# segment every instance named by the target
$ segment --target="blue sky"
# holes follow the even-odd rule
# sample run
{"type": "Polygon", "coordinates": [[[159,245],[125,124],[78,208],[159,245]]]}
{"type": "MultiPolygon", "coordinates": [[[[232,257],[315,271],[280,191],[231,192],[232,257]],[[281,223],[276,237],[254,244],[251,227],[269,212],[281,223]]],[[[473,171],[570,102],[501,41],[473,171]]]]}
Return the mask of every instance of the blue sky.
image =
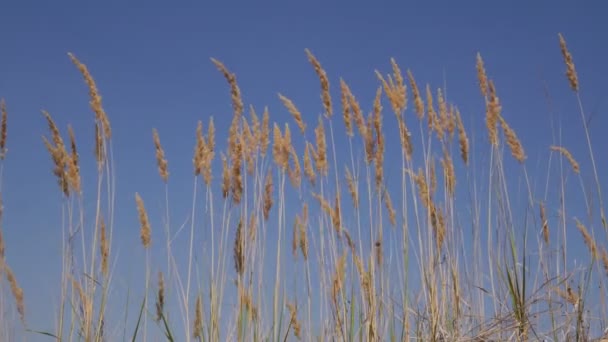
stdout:
{"type": "MultiPolygon", "coordinates": [[[[583,132],[574,97],[566,82],[556,34],[562,31],[576,62],[585,110],[594,113],[591,129],[600,171],[608,168],[604,147],[608,141],[602,130],[607,124],[608,45],[603,43],[608,27],[608,6],[603,2],[586,2],[584,6],[574,2],[454,2],[435,4],[428,2],[375,5],[347,3],[220,3],[116,2],[112,3],[5,1],[0,6],[0,97],[5,98],[9,112],[8,153],[4,166],[2,194],[5,210],[3,226],[9,262],[16,271],[26,295],[29,321],[48,328],[48,313],[39,310],[53,304],[59,269],[61,215],[58,189],[51,173],[51,162],[40,137],[48,132],[40,110],[48,110],[64,133],[69,122],[74,126],[82,157],[92,162],[83,168],[87,182],[94,182],[92,163],[93,116],[88,106],[87,90],[80,75],[66,56],[71,51],[92,71],[113,127],[114,154],[117,171],[117,207],[115,245],[122,261],[132,259],[134,265],[119,266],[121,275],[139,267],[142,255],[131,247],[139,244],[133,193],[139,191],[151,213],[162,207],[162,186],[156,172],[151,130],[158,127],[169,162],[174,223],[185,221],[191,198],[191,162],[196,122],[213,116],[219,132],[219,149],[232,114],[228,87],[209,59],[215,56],[236,73],[246,105],[252,104],[260,111],[268,104],[272,120],[292,122],[276,96],[278,91],[294,100],[311,127],[322,110],[318,94],[318,81],[303,52],[307,47],[318,57],[329,75],[336,106],[339,76],[345,78],[366,110],[370,109],[377,81],[373,70],[390,71],[389,57],[394,57],[403,70],[411,69],[419,83],[429,83],[435,88],[447,83],[447,97],[458,105],[468,127],[476,131],[476,139],[485,139],[482,98],[476,85],[475,54],[480,51],[503,104],[503,114],[521,138],[528,155],[528,170],[540,189],[546,168],[537,158],[547,158],[547,146],[552,143],[547,101],[542,90],[547,85],[555,113],[560,116],[564,142],[581,162],[585,179],[591,181],[583,132]]],[[[85,200],[85,211],[92,214],[94,199],[85,200]]],[[[137,285],[137,277],[123,279],[137,285]]],[[[393,118],[385,104],[387,120],[393,118]]],[[[152,219],[159,223],[160,215],[152,214],[152,219]]],[[[84,191],[93,194],[92,186],[84,191]]]]}

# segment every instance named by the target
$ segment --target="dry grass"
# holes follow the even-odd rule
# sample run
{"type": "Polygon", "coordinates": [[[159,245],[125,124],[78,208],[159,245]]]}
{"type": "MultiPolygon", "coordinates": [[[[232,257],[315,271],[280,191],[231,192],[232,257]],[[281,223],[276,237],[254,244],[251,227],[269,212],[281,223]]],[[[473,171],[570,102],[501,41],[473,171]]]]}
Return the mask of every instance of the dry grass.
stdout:
{"type": "MultiPolygon", "coordinates": [[[[566,176],[547,165],[546,189],[560,189],[538,194],[527,170],[529,162],[518,134],[506,121],[494,82],[488,77],[480,53],[474,57],[481,96],[488,139],[471,139],[460,111],[443,89],[427,84],[421,89],[409,69],[405,75],[393,57],[387,74],[377,70],[374,98],[367,105],[361,104],[343,77],[339,79],[340,108],[344,131],[334,129],[331,78],[309,49],[304,52],[319,81],[321,115],[309,122],[288,96],[277,95],[290,116],[273,120],[266,106],[261,116],[249,105],[249,116],[244,115],[245,104],[235,74],[216,58],[211,60],[229,85],[233,117],[217,123],[227,143],[216,146],[216,128],[212,117],[206,127],[199,120],[194,136],[192,208],[187,253],[173,253],[181,247],[181,227],[172,223],[168,188],[170,180],[167,159],[157,129],[152,131],[157,170],[165,190],[163,221],[167,243],[152,245],[152,223],[140,194],[135,192],[140,237],[146,259],[145,286],[137,318],[116,318],[116,308],[107,303],[119,301],[111,270],[114,213],[114,180],[110,124],[91,73],[73,54],[68,55],[85,80],[95,121],[94,154],[98,175],[94,221],[82,205],[87,190],[80,177],[88,158],[79,154],[75,131],[68,125],[68,144],[49,112],[43,111],[50,135],[42,140],[50,155],[53,174],[59,184],[64,214],[60,304],[55,329],[47,333],[59,340],[104,341],[134,335],[134,339],[204,341],[328,340],[345,341],[422,340],[426,341],[555,340],[587,341],[608,323],[605,307],[608,260],[605,238],[596,228],[604,224],[603,205],[593,154],[592,163],[598,189],[590,189],[584,181],[580,165],[567,149],[551,142],[548,153],[559,152],[581,180],[581,189],[566,185],[566,176]],[[293,120],[301,133],[293,136],[287,121],[293,120]],[[577,244],[588,247],[588,255],[573,252],[577,244]],[[158,270],[158,279],[150,286],[150,269],[158,270]],[[161,250],[166,253],[166,266],[157,260],[161,250]],[[512,190],[522,178],[524,191],[512,190]],[[385,122],[385,109],[396,115],[385,122]],[[211,165],[219,152],[221,165],[211,165]],[[580,235],[571,235],[574,226],[580,235]]],[[[13,310],[26,323],[24,293],[6,259],[7,244],[0,225],[0,273],[7,281],[11,302],[6,302],[0,285],[1,311],[13,310]]],[[[562,35],[557,36],[565,63],[567,80],[580,102],[580,90],[574,64],[562,35]]],[[[0,169],[7,155],[7,111],[5,101],[0,101],[0,169]]],[[[9,326],[9,320],[0,312],[0,329],[9,326]]]]}

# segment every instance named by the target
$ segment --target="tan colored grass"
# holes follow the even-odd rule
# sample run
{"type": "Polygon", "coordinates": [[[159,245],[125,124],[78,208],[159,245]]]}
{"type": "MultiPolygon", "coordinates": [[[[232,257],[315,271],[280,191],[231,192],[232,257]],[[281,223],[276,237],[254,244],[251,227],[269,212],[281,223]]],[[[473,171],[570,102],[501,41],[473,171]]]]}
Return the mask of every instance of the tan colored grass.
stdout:
{"type": "Polygon", "coordinates": [[[316,174],[313,167],[311,154],[315,153],[314,152],[314,148],[310,142],[306,141],[304,155],[303,159],[304,167],[304,172],[305,174],[312,186],[315,186],[316,180],[316,174]]]}
{"type": "Polygon", "coordinates": [[[72,125],[68,125],[68,131],[70,142],[70,150],[71,154],[67,158],[67,176],[68,182],[73,192],[80,194],[81,192],[81,180],[79,162],[79,156],[77,150],[74,132],[71,126],[72,125]]]}
{"type": "Polygon", "coordinates": [[[222,195],[225,200],[230,192],[231,180],[231,174],[227,159],[227,158],[222,152],[221,156],[222,164],[222,195]]]}
{"type": "Polygon", "coordinates": [[[456,121],[458,130],[459,142],[461,157],[465,164],[468,165],[469,147],[469,143],[459,110],[456,108],[456,121]]]}
{"type": "Polygon", "coordinates": [[[100,217],[100,223],[99,221],[100,229],[99,235],[100,242],[100,246],[101,266],[102,274],[107,278],[109,271],[109,243],[107,238],[106,227],[103,217],[100,217]]]}
{"type": "Polygon", "coordinates": [[[407,73],[414,101],[415,113],[421,121],[424,117],[425,110],[424,109],[424,103],[417,84],[413,75],[409,69],[407,73]]]}
{"type": "Polygon", "coordinates": [[[334,274],[332,276],[332,286],[331,290],[332,300],[336,308],[339,301],[339,296],[343,288],[344,282],[346,263],[346,259],[347,253],[345,250],[336,262],[334,274]]]}
{"type": "Polygon", "coordinates": [[[389,220],[390,224],[394,227],[396,226],[396,212],[393,206],[392,200],[389,191],[385,188],[383,192],[383,201],[389,215],[389,220]]]}
{"type": "Polygon", "coordinates": [[[7,140],[7,117],[8,117],[5,100],[2,98],[0,101],[0,113],[1,117],[0,122],[0,160],[4,160],[7,152],[6,144],[7,140]]]}
{"type": "Polygon", "coordinates": [[[527,157],[526,158],[525,152],[522,145],[515,132],[501,116],[499,118],[503,132],[506,138],[507,144],[511,151],[512,155],[519,163],[523,163],[527,157]]]}
{"type": "Polygon", "coordinates": [[[10,286],[11,292],[15,301],[18,313],[23,324],[25,324],[25,309],[24,294],[23,290],[19,285],[15,276],[12,270],[9,265],[4,262],[4,260],[0,260],[2,264],[5,276],[10,286]]]}
{"type": "Polygon", "coordinates": [[[353,135],[353,114],[351,113],[353,110],[351,104],[351,98],[354,99],[350,89],[344,80],[340,77],[341,102],[343,117],[344,122],[347,136],[352,137],[353,135]]]}
{"type": "Polygon", "coordinates": [[[273,186],[272,171],[269,169],[265,179],[264,186],[263,209],[263,214],[266,221],[268,220],[270,211],[273,205],[273,186]]]}
{"type": "Polygon", "coordinates": [[[571,166],[573,170],[578,175],[580,171],[580,167],[578,163],[574,158],[572,154],[564,147],[560,146],[556,146],[552,145],[549,150],[558,152],[567,159],[571,166]]]}
{"type": "Polygon", "coordinates": [[[252,149],[256,152],[258,152],[260,147],[261,137],[261,123],[253,106],[250,106],[251,131],[252,131],[253,136],[253,140],[251,142],[252,145],[252,149]]]}
{"type": "Polygon", "coordinates": [[[486,106],[486,125],[488,130],[489,138],[491,144],[496,147],[498,146],[498,136],[497,125],[499,120],[502,107],[501,108],[500,102],[495,90],[494,83],[490,80],[488,83],[488,87],[489,99],[486,106]]]}
{"type": "Polygon", "coordinates": [[[164,282],[163,273],[159,271],[158,274],[158,288],[156,302],[156,321],[159,322],[163,316],[164,309],[165,303],[165,287],[164,282]]]}
{"type": "Polygon", "coordinates": [[[242,277],[244,272],[245,257],[245,253],[244,240],[242,236],[243,223],[243,219],[241,217],[238,223],[234,241],[233,254],[235,270],[238,275],[242,277]]]}
{"type": "Polygon", "coordinates": [[[216,59],[212,58],[211,59],[212,62],[223,75],[230,87],[231,91],[231,98],[233,107],[234,115],[239,118],[242,115],[244,106],[242,101],[240,89],[237,82],[236,75],[228,70],[223,63],[216,59]]]}
{"type": "Polygon", "coordinates": [[[566,291],[563,290],[557,287],[552,290],[562,298],[572,305],[577,305],[579,302],[579,296],[573,291],[572,290],[570,286],[567,286],[566,291]]]}
{"type": "Polygon", "coordinates": [[[540,203],[539,206],[540,213],[540,217],[542,228],[542,232],[543,238],[546,244],[550,243],[549,242],[549,230],[548,221],[546,216],[545,207],[543,203],[540,203]]]}
{"type": "Polygon", "coordinates": [[[488,80],[483,60],[480,54],[481,53],[477,53],[476,60],[476,64],[477,74],[480,90],[485,99],[488,97],[488,80]]]}
{"type": "Polygon", "coordinates": [[[262,122],[261,133],[259,141],[262,156],[263,158],[266,154],[270,142],[269,135],[270,137],[269,118],[269,112],[267,107],[265,107],[263,114],[262,122]]]}
{"type": "Polygon", "coordinates": [[[243,144],[244,156],[246,165],[247,173],[252,177],[254,173],[254,157],[256,152],[255,149],[255,144],[254,140],[255,140],[252,130],[247,120],[243,118],[242,138],[243,144]]]}
{"type": "Polygon", "coordinates": [[[69,196],[69,182],[66,170],[66,166],[68,163],[70,158],[67,152],[62,138],[57,127],[49,113],[43,110],[43,114],[47,120],[48,126],[51,133],[53,144],[52,144],[43,136],[43,141],[53,161],[54,165],[53,173],[57,178],[60,188],[66,197],[69,196]]]}
{"type": "Polygon", "coordinates": [[[103,147],[102,129],[100,129],[99,123],[95,123],[95,155],[97,163],[98,169],[98,171],[101,171],[105,158],[103,147]]]}
{"type": "Polygon", "coordinates": [[[301,340],[301,325],[297,317],[297,307],[294,303],[288,302],[286,303],[289,312],[290,320],[289,324],[292,327],[294,336],[299,340],[301,340]]]}
{"type": "Polygon", "coordinates": [[[304,202],[301,216],[298,216],[300,225],[299,226],[299,238],[298,238],[300,250],[304,258],[304,260],[308,260],[309,249],[309,245],[307,232],[308,220],[308,205],[304,202]]]}
{"type": "Polygon", "coordinates": [[[328,172],[327,147],[325,132],[323,122],[321,118],[319,118],[317,127],[315,129],[315,140],[316,146],[315,153],[315,165],[318,172],[323,176],[327,176],[328,172]]]}
{"type": "Polygon", "coordinates": [[[602,265],[606,274],[607,278],[608,276],[608,252],[605,247],[602,247],[601,257],[602,265]]]}
{"type": "Polygon", "coordinates": [[[252,212],[249,219],[248,229],[248,235],[249,241],[254,242],[257,236],[257,219],[256,212],[252,212]]]}
{"type": "Polygon", "coordinates": [[[151,230],[149,221],[147,213],[142,199],[137,192],[135,195],[136,204],[139,217],[140,225],[140,236],[142,243],[143,247],[147,249],[151,243],[151,230]]]}
{"type": "Polygon", "coordinates": [[[448,196],[454,196],[455,193],[456,179],[453,162],[448,150],[444,147],[444,153],[443,157],[440,162],[443,170],[444,178],[444,182],[447,189],[448,196]]]}
{"type": "Polygon", "coordinates": [[[68,53],[69,57],[73,63],[79,70],[84,78],[89,90],[90,104],[91,108],[95,114],[96,120],[101,123],[101,127],[103,128],[103,134],[107,140],[111,138],[111,129],[109,120],[102,105],[102,98],[98,90],[95,82],[86,65],[80,62],[72,53],[68,53]]]}
{"type": "Polygon", "coordinates": [[[353,204],[353,206],[356,210],[359,206],[359,196],[357,187],[357,183],[355,181],[353,176],[348,168],[345,168],[345,175],[347,183],[348,190],[350,194],[353,204]]]}
{"type": "Polygon", "coordinates": [[[429,85],[427,84],[426,88],[427,106],[427,111],[428,125],[429,131],[435,131],[441,140],[442,134],[442,130],[440,126],[440,122],[436,111],[434,107],[433,96],[429,85]]]}
{"type": "Polygon", "coordinates": [[[168,180],[169,173],[168,168],[168,163],[165,156],[164,151],[161,144],[160,139],[158,132],[155,127],[153,130],[153,140],[155,147],[156,155],[156,159],[159,173],[162,180],[166,183],[168,180]]]}
{"type": "Polygon", "coordinates": [[[301,184],[302,176],[302,172],[300,163],[294,147],[291,145],[290,151],[290,155],[292,162],[293,166],[288,169],[288,176],[293,187],[296,188],[300,188],[301,184]]]}
{"type": "Polygon", "coordinates": [[[567,47],[566,42],[562,34],[560,32],[558,35],[559,38],[560,48],[567,69],[566,71],[566,75],[568,79],[570,85],[573,91],[578,92],[579,88],[579,84],[577,74],[573,60],[572,56],[569,51],[567,47]]]}
{"type": "Polygon", "coordinates": [[[413,153],[413,145],[411,141],[411,132],[409,131],[404,119],[399,117],[398,121],[402,150],[408,161],[410,161],[412,157],[413,153]]]}
{"type": "Polygon", "coordinates": [[[319,79],[321,87],[321,97],[324,109],[325,109],[325,116],[329,119],[332,115],[332,103],[330,93],[330,85],[327,74],[316,57],[308,50],[310,49],[305,49],[309,62],[311,63],[319,79]]]}
{"type": "Polygon", "coordinates": [[[440,123],[441,129],[441,138],[443,138],[446,131],[449,125],[449,120],[448,107],[442,90],[439,87],[437,90],[437,102],[439,113],[438,118],[440,123]]]}
{"type": "Polygon", "coordinates": [[[454,134],[456,129],[456,109],[454,105],[450,104],[447,117],[447,121],[444,128],[448,133],[450,141],[453,141],[454,134]]]}
{"type": "Polygon", "coordinates": [[[585,243],[593,259],[596,260],[598,259],[598,251],[597,246],[595,241],[584,225],[577,219],[575,220],[577,228],[583,237],[585,243]]]}
{"type": "Polygon", "coordinates": [[[230,176],[231,182],[230,190],[232,195],[232,201],[234,204],[238,204],[241,202],[243,191],[242,161],[243,151],[243,135],[240,133],[236,140],[236,145],[235,143],[234,150],[232,153],[232,163],[231,172],[230,176]]]}
{"type": "Polygon", "coordinates": [[[196,300],[195,309],[195,316],[193,328],[193,338],[197,338],[200,339],[203,337],[202,334],[203,333],[202,304],[201,296],[199,295],[198,295],[196,300]]]}
{"type": "Polygon", "coordinates": [[[305,134],[306,125],[302,118],[302,116],[300,112],[292,101],[292,100],[279,93],[278,95],[280,99],[284,105],[290,113],[294,119],[296,123],[302,134],[305,134]]]}

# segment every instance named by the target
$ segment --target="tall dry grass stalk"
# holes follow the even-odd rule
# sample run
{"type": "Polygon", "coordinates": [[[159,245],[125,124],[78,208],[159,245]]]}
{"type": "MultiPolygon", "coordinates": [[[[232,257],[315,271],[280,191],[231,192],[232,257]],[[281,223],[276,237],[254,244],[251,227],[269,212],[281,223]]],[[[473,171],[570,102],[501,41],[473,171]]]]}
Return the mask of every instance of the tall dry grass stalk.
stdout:
{"type": "Polygon", "coordinates": [[[6,103],[3,97],[0,101],[0,116],[1,114],[0,123],[0,160],[4,160],[7,152],[6,144],[7,140],[7,125],[8,115],[6,107],[6,103]]]}

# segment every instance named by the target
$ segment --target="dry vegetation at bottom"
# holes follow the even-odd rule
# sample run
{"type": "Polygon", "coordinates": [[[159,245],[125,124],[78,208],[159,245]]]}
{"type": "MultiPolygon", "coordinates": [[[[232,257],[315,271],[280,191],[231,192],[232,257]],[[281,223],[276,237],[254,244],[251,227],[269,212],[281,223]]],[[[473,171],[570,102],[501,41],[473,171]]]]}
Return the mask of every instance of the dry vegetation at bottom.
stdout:
{"type": "MultiPolygon", "coordinates": [[[[546,148],[560,163],[547,166],[547,179],[555,171],[558,193],[559,199],[533,193],[527,171],[525,149],[504,115],[497,90],[478,53],[476,62],[479,85],[486,112],[487,140],[474,150],[460,112],[445,96],[445,90],[420,87],[410,70],[404,73],[393,58],[388,75],[377,71],[378,85],[369,115],[365,113],[345,79],[339,79],[339,112],[330,91],[330,79],[318,59],[307,49],[306,55],[320,81],[322,113],[314,122],[305,122],[296,104],[286,94],[277,94],[294,124],[271,122],[268,107],[260,114],[251,106],[246,109],[235,74],[216,58],[211,60],[229,84],[233,112],[225,150],[217,153],[214,121],[198,122],[193,159],[192,213],[185,230],[170,224],[169,167],[158,129],[151,130],[159,174],[165,193],[163,223],[150,222],[143,196],[135,192],[133,210],[137,210],[140,223],[141,248],[145,251],[145,278],[140,289],[129,290],[142,296],[132,319],[107,309],[113,298],[111,269],[114,220],[116,214],[111,126],[94,81],[86,66],[69,53],[89,89],[91,110],[95,113],[95,158],[97,173],[96,206],[91,226],[85,226],[79,156],[73,130],[68,126],[68,142],[63,138],[50,113],[43,112],[51,136],[42,140],[50,155],[67,215],[61,233],[64,239],[58,312],[47,314],[56,321],[54,330],[40,332],[28,324],[23,292],[18,283],[19,270],[9,268],[0,225],[0,275],[8,281],[0,283],[0,339],[9,340],[20,319],[25,331],[65,340],[101,341],[131,338],[135,339],[268,341],[301,340],[380,341],[391,340],[458,341],[552,340],[584,341],[600,337],[607,323],[605,280],[608,273],[607,230],[601,188],[573,59],[562,36],[558,35],[568,81],[580,110],[593,184],[590,190],[583,186],[581,167],[567,148],[556,143],[546,148]],[[574,229],[588,248],[583,264],[572,266],[566,240],[574,229]],[[515,201],[504,169],[516,168],[525,185],[524,197],[515,201]],[[574,190],[598,199],[584,203],[580,213],[571,213],[568,204],[574,190]],[[489,156],[484,165],[472,164],[471,152],[485,149],[489,156]],[[159,245],[167,264],[153,264],[151,243],[159,245]],[[399,178],[385,178],[386,153],[399,178]],[[186,234],[187,245],[173,246],[177,234],[186,234]],[[342,116],[344,130],[334,129],[334,116],[342,116]],[[570,177],[580,181],[580,189],[565,186],[570,177]],[[338,134],[346,153],[335,152],[338,134]],[[202,249],[199,243],[203,229],[207,238],[202,249]],[[175,249],[187,251],[176,258],[175,249]],[[399,142],[386,142],[387,137],[395,137],[399,142]],[[524,203],[524,210],[515,209],[517,203],[524,203]],[[408,117],[408,100],[414,104],[408,117]]],[[[1,101],[0,172],[6,155],[7,108],[1,101]]]]}

